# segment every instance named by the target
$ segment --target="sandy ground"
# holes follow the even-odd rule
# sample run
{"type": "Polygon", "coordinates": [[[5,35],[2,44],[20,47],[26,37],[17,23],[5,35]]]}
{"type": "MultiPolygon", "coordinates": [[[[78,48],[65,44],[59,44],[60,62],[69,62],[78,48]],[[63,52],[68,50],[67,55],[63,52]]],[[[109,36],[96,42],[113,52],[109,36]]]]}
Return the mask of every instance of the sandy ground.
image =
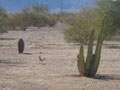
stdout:
{"type": "MultiPolygon", "coordinates": [[[[98,73],[100,75],[92,78],[80,77],[77,68],[77,61],[76,57],[79,51],[79,45],[69,44],[64,41],[64,39],[63,30],[68,26],[59,23],[54,27],[45,27],[38,29],[40,28],[31,27],[29,28],[25,31],[11,31],[2,35],[0,35],[0,90],[120,90],[120,41],[116,42],[117,41],[113,41],[105,42],[103,48],[102,52],[102,56],[98,73]],[[18,54],[17,45],[19,38],[23,38],[25,42],[25,49],[24,54],[18,54]],[[42,61],[38,60],[40,56],[44,60],[42,61]]],[[[85,46],[85,53],[86,51],[87,50],[85,46]]]]}

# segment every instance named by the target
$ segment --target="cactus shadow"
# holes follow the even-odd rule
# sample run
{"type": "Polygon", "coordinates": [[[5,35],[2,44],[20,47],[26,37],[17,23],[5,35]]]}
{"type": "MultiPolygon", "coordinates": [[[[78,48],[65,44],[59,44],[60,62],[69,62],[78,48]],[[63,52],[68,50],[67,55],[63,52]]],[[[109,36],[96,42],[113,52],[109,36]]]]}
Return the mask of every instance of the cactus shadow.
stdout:
{"type": "Polygon", "coordinates": [[[120,46],[115,45],[113,46],[107,46],[107,48],[116,49],[120,49],[120,46]]]}
{"type": "Polygon", "coordinates": [[[7,66],[19,66],[19,67],[23,64],[25,63],[18,61],[6,60],[0,60],[0,67],[7,66]]]}
{"type": "Polygon", "coordinates": [[[112,80],[120,80],[120,76],[114,75],[95,75],[97,76],[88,77],[90,78],[99,80],[103,80],[107,81],[112,80]]]}
{"type": "Polygon", "coordinates": [[[22,53],[25,55],[34,55],[31,53],[22,53]]]}
{"type": "MultiPolygon", "coordinates": [[[[120,80],[120,76],[114,75],[95,75],[97,76],[86,77],[86,78],[99,80],[109,81],[110,80],[120,80]]],[[[73,77],[80,78],[81,76],[81,78],[86,76],[74,75],[65,75],[68,77],[73,77]]]]}
{"type": "Polygon", "coordinates": [[[81,78],[86,76],[82,76],[78,74],[73,74],[71,75],[65,75],[65,77],[76,78],[81,78]]]}
{"type": "Polygon", "coordinates": [[[16,40],[16,38],[2,38],[1,36],[0,40],[16,40]]]}

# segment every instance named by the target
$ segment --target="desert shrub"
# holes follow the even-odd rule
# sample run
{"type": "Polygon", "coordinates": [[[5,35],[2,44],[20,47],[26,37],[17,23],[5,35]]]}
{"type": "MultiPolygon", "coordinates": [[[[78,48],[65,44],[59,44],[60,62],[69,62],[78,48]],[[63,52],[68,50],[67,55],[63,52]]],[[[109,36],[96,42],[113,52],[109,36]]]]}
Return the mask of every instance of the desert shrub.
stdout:
{"type": "Polygon", "coordinates": [[[75,24],[76,20],[76,16],[74,15],[70,15],[72,14],[65,16],[62,17],[62,22],[66,24],[72,25],[75,24]]]}
{"type": "Polygon", "coordinates": [[[50,10],[46,4],[41,4],[40,6],[38,2],[34,5],[32,5],[32,11],[35,12],[40,12],[49,13],[50,10]]]}
{"type": "Polygon", "coordinates": [[[119,32],[120,28],[120,17],[119,19],[120,14],[119,9],[120,11],[120,1],[118,0],[96,0],[96,6],[98,6],[94,8],[94,14],[96,14],[96,20],[94,24],[96,27],[97,25],[98,30],[99,29],[101,28],[99,26],[102,20],[103,15],[106,14],[107,14],[108,18],[109,17],[107,21],[106,20],[107,23],[105,27],[106,29],[106,38],[111,38],[117,35],[120,35],[120,30],[119,32]]]}
{"type": "Polygon", "coordinates": [[[42,12],[37,12],[35,13],[31,12],[30,15],[30,19],[32,23],[33,26],[35,26],[39,27],[47,25],[52,26],[56,24],[56,18],[54,18],[51,14],[47,14],[42,12]]]}
{"type": "Polygon", "coordinates": [[[57,18],[52,15],[49,15],[48,20],[48,24],[50,27],[54,26],[57,22],[57,18]]]}
{"type": "Polygon", "coordinates": [[[53,16],[54,15],[49,13],[50,10],[47,5],[41,4],[40,6],[37,2],[35,5],[32,5],[32,12],[30,14],[31,17],[30,17],[32,21],[34,26],[36,26],[40,27],[46,25],[52,26],[56,24],[56,18],[53,16]]]}
{"type": "MultiPolygon", "coordinates": [[[[95,28],[93,26],[93,24],[92,26],[94,18],[92,14],[92,9],[86,8],[82,8],[82,9],[78,14],[77,12],[76,17],[73,17],[73,16],[69,18],[73,18],[72,17],[76,19],[74,19],[74,23],[67,31],[66,29],[64,36],[65,34],[65,37],[66,41],[71,42],[83,43],[87,43],[90,31],[95,28]]],[[[72,19],[70,22],[73,21],[72,19]]]]}
{"type": "Polygon", "coordinates": [[[9,22],[8,24],[8,19],[1,16],[0,17],[0,33],[7,32],[9,27],[8,26],[9,22]]]}
{"type": "Polygon", "coordinates": [[[90,31],[89,26],[89,24],[86,24],[82,22],[78,22],[75,24],[67,30],[66,30],[64,34],[65,36],[65,40],[68,42],[74,42],[75,44],[75,42],[79,43],[83,43],[83,44],[87,43],[90,31]]]}
{"type": "Polygon", "coordinates": [[[32,12],[30,14],[31,21],[34,27],[35,26],[40,27],[44,25],[47,21],[48,20],[46,14],[41,12],[34,12],[36,13],[32,12]]]}
{"type": "MultiPolygon", "coordinates": [[[[61,17],[60,20],[62,20],[63,23],[71,25],[75,24],[76,20],[77,12],[76,14],[74,13],[63,12],[61,17]]],[[[60,14],[59,13],[59,15],[60,15],[60,14]]]]}
{"type": "Polygon", "coordinates": [[[13,28],[18,27],[27,28],[29,26],[34,26],[39,27],[47,25],[52,26],[56,24],[56,19],[53,15],[49,13],[49,8],[45,5],[41,4],[43,5],[39,5],[37,2],[36,5],[33,5],[31,10],[30,8],[25,6],[22,10],[23,11],[19,13],[15,13],[9,16],[10,27],[13,28]]]}
{"type": "Polygon", "coordinates": [[[4,8],[0,7],[0,33],[5,32],[7,32],[9,23],[8,22],[8,17],[6,12],[4,8]]]}
{"type": "Polygon", "coordinates": [[[26,27],[30,25],[31,25],[31,23],[29,19],[29,15],[26,15],[22,13],[17,13],[9,17],[9,23],[11,28],[18,27],[22,27],[20,28],[25,27],[26,27]]]}

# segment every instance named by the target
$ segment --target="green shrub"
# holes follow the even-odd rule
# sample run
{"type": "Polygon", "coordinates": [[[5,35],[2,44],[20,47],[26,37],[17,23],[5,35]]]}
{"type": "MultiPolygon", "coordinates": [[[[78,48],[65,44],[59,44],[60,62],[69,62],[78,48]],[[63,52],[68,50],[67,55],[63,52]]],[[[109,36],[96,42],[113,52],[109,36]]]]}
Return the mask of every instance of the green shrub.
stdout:
{"type": "Polygon", "coordinates": [[[45,5],[46,6],[42,5],[43,6],[40,5],[39,7],[38,3],[35,5],[33,5],[32,10],[28,10],[30,9],[27,7],[25,7],[21,10],[24,10],[20,13],[15,13],[9,16],[9,21],[11,29],[12,28],[18,27],[27,28],[29,26],[34,26],[39,27],[47,25],[52,26],[56,24],[56,19],[57,18],[53,17],[53,15],[49,13],[49,10],[47,6],[45,5]]]}
{"type": "Polygon", "coordinates": [[[67,30],[65,32],[65,37],[66,41],[74,42],[83,43],[87,43],[90,31],[95,28],[96,28],[95,33],[95,38],[97,38],[97,37],[100,32],[100,26],[102,25],[100,25],[102,21],[97,19],[98,17],[97,13],[96,15],[94,9],[95,8],[91,8],[85,7],[83,8],[82,8],[80,12],[73,16],[69,16],[69,15],[67,16],[68,20],[66,18],[65,20],[66,22],[73,23],[73,26],[67,30]],[[96,26],[96,22],[97,23],[99,22],[99,26],[98,23],[96,26]]]}
{"type": "Polygon", "coordinates": [[[6,12],[1,6],[0,8],[0,33],[7,32],[9,23],[8,22],[8,17],[6,12]]]}
{"type": "Polygon", "coordinates": [[[74,22],[78,21],[76,20],[76,16],[74,15],[70,15],[72,14],[65,16],[62,17],[62,22],[66,24],[72,25],[76,23],[74,22]]]}
{"type": "Polygon", "coordinates": [[[57,18],[51,15],[48,17],[48,24],[50,27],[54,26],[57,22],[57,18]]]}
{"type": "Polygon", "coordinates": [[[84,22],[77,22],[76,24],[71,27],[67,30],[66,30],[64,34],[65,36],[65,40],[68,42],[72,42],[83,43],[87,43],[90,31],[90,30],[89,26],[90,28],[89,24],[85,24],[84,22]]]}
{"type": "Polygon", "coordinates": [[[29,15],[26,15],[22,13],[15,13],[17,14],[13,14],[13,15],[9,17],[9,24],[11,28],[19,27],[23,28],[21,27],[27,27],[31,25],[31,23],[29,19],[29,15]]]}

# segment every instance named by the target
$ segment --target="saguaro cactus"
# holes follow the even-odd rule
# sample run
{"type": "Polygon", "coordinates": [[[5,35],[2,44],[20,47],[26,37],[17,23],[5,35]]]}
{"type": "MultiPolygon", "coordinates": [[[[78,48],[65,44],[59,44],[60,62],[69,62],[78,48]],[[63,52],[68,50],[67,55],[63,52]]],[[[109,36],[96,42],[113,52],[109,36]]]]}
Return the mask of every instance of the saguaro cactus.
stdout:
{"type": "Polygon", "coordinates": [[[23,39],[19,39],[18,44],[18,51],[19,53],[23,53],[24,49],[24,43],[23,39]]]}
{"type": "Polygon", "coordinates": [[[88,46],[88,50],[87,55],[86,62],[84,61],[83,46],[80,47],[80,52],[77,58],[78,58],[77,64],[78,68],[79,71],[82,76],[94,76],[97,72],[99,65],[101,53],[101,50],[103,42],[105,35],[104,25],[105,25],[106,16],[104,16],[102,27],[100,34],[99,34],[96,47],[95,54],[93,54],[93,49],[94,35],[95,30],[92,31],[90,35],[88,46]]]}

